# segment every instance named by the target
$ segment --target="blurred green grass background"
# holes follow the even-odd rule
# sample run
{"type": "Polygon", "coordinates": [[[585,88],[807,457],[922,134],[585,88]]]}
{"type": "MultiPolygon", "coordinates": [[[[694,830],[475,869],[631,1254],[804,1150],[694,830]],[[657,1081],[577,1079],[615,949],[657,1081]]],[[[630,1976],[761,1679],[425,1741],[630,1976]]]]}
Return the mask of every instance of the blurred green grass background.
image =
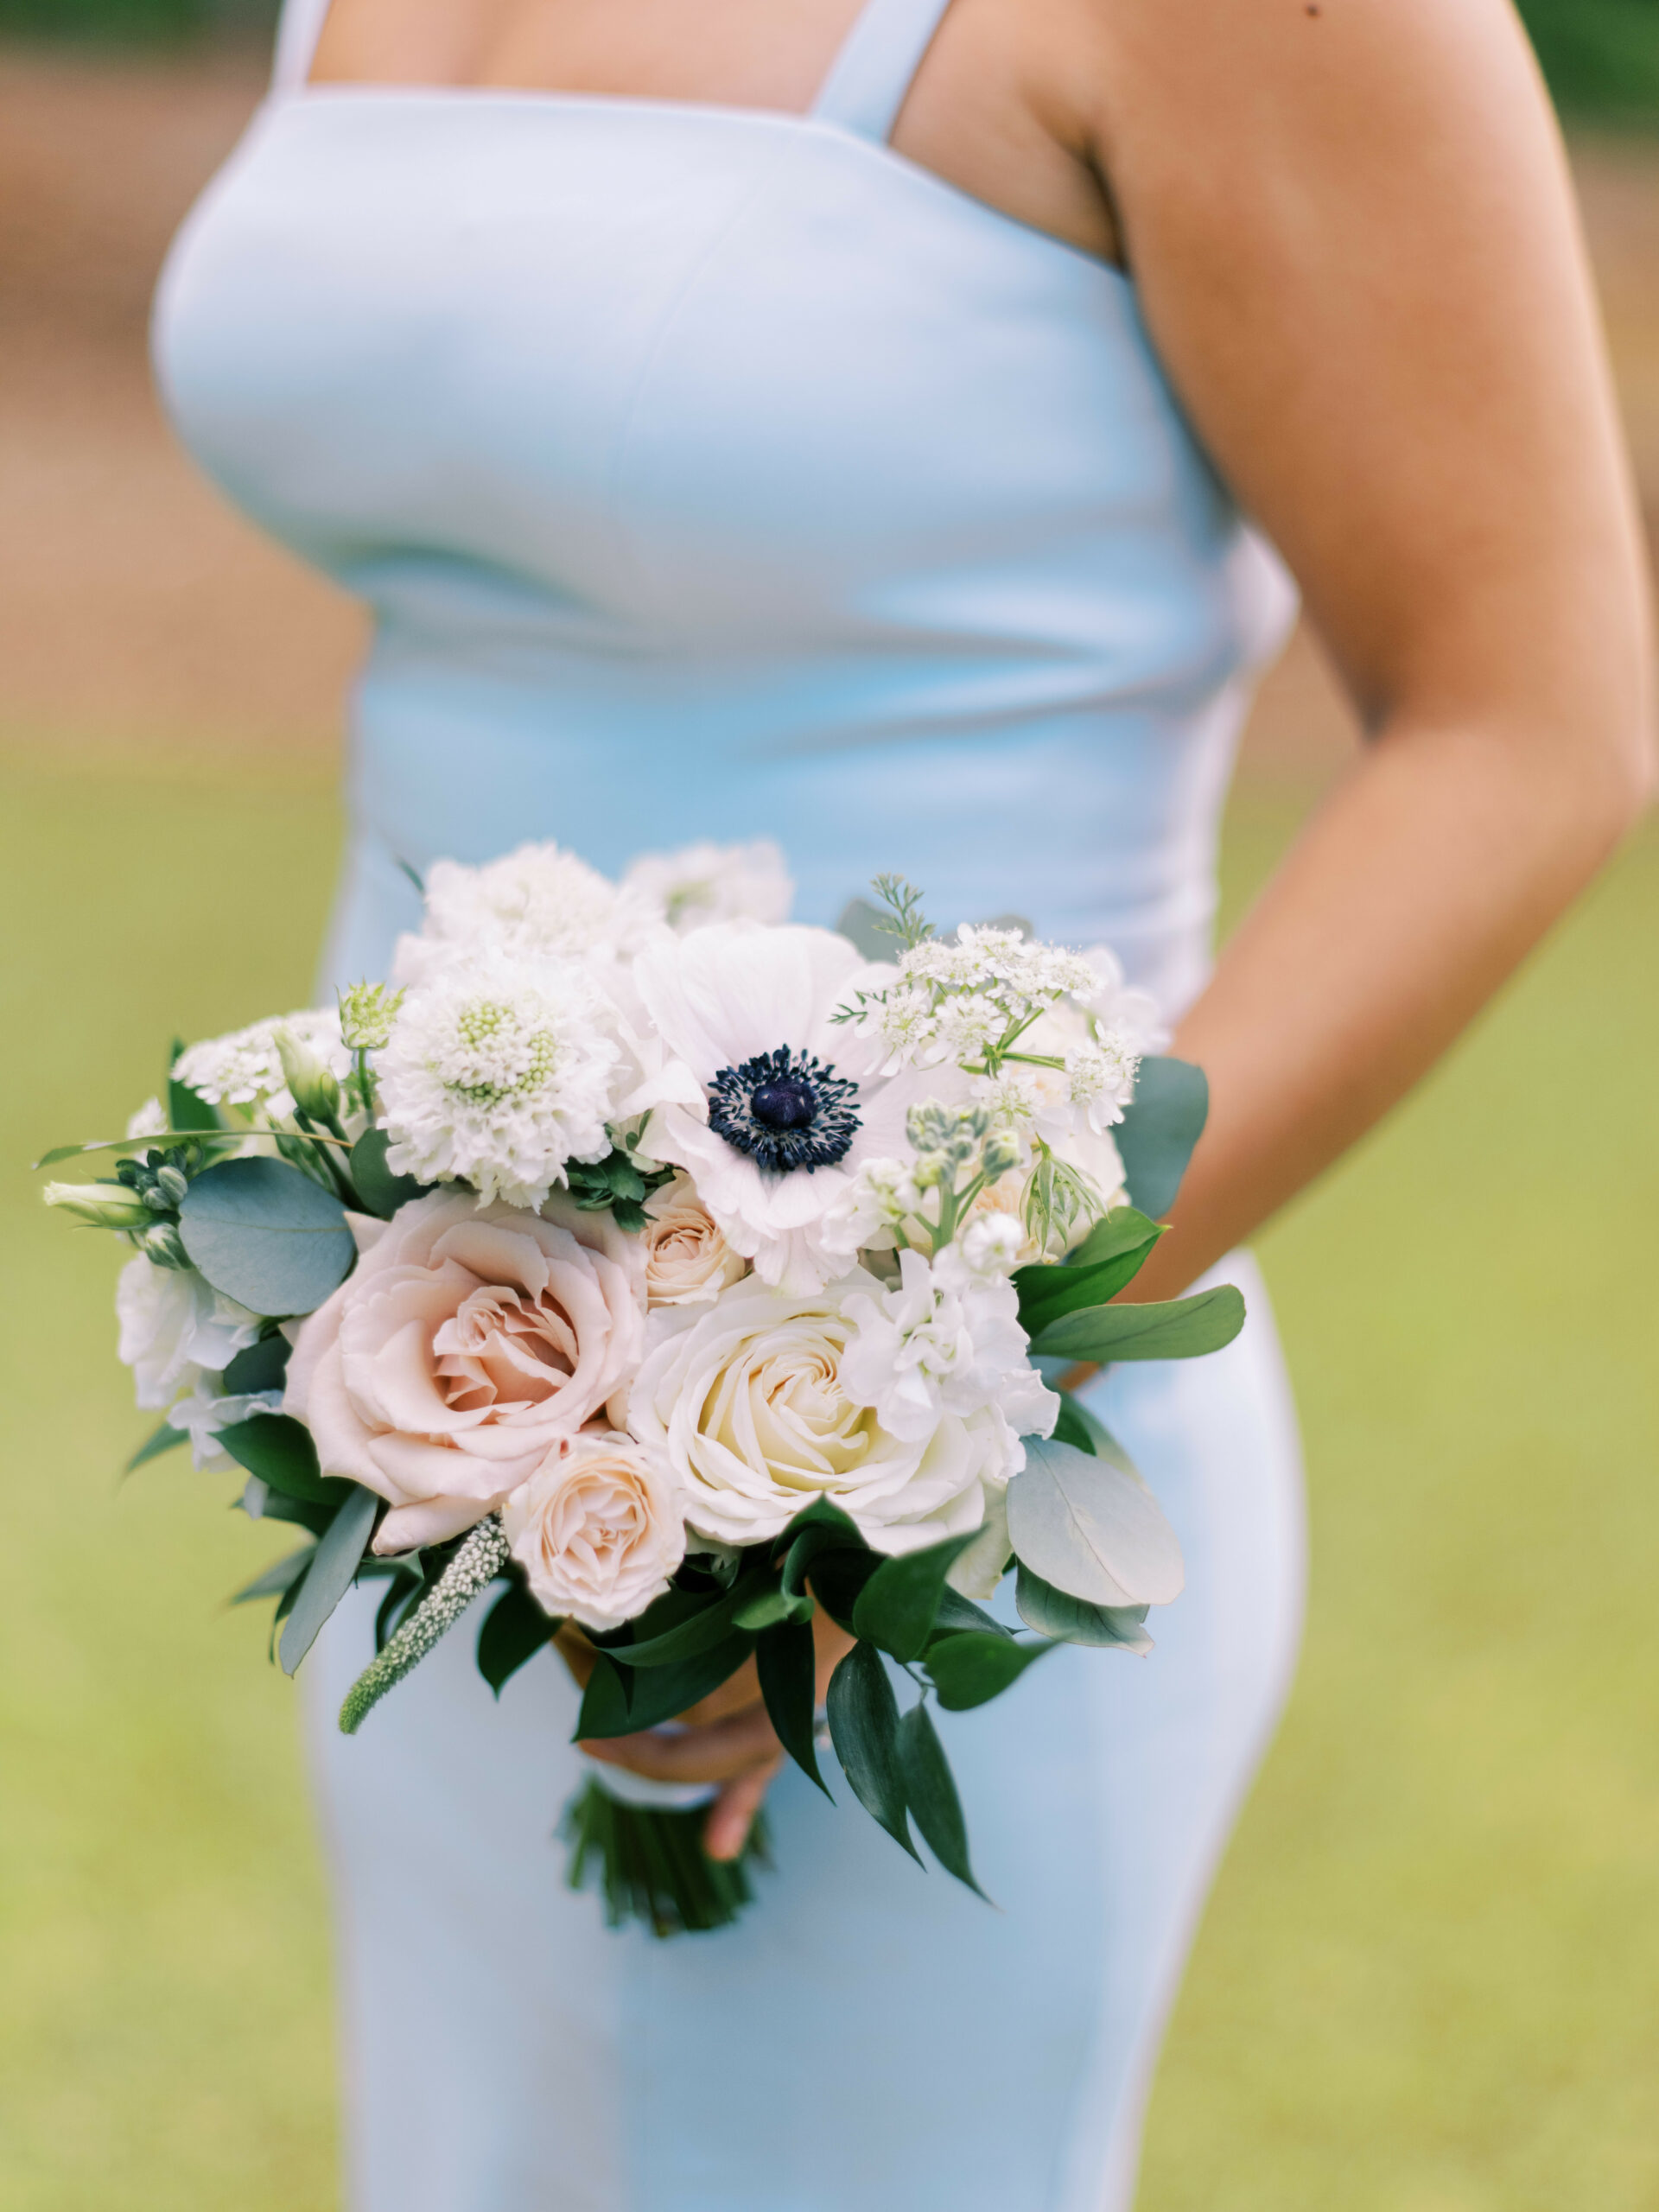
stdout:
{"type": "MultiPolygon", "coordinates": [[[[1394,1121],[1263,1241],[1306,1421],[1315,1544],[1309,1643],[1290,1717],[1224,1870],[1182,2000],[1154,2105],[1142,2212],[1644,2212],[1659,2204],[1654,1991],[1659,1984],[1659,1662],[1650,1624],[1659,1524],[1653,1276],[1659,836],[1637,842],[1465,1046],[1394,1121]]],[[[318,2212],[334,2202],[332,2032],[324,1904],[299,1766],[295,1691],[265,1661],[263,1622],[221,1600],[283,1542],[226,1511],[233,1485],[167,1459],[118,1485],[115,1471],[146,1429],[113,1358],[111,1242],[45,1216],[23,1164],[52,1142],[111,1132],[155,1084],[168,1038],[207,1033],[304,1000],[337,845],[334,803],[320,771],[247,755],[207,765],[41,750],[5,755],[0,879],[11,1073],[3,1100],[4,1517],[14,1559],[0,1624],[7,1815],[1,1823],[0,2201],[11,2212],[318,2212]]],[[[1243,789],[1228,824],[1228,908],[1236,915],[1306,809],[1294,789],[1243,789]]]]}

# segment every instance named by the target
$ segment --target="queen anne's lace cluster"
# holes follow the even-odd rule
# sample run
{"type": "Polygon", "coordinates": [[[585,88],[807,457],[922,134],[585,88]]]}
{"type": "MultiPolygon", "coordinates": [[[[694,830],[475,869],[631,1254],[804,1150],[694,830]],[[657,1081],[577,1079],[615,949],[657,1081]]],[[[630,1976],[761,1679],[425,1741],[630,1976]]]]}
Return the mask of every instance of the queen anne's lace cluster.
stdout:
{"type": "Polygon", "coordinates": [[[291,1117],[296,1105],[285,1077],[276,1033],[285,1029],[302,1045],[310,1048],[337,1077],[343,1078],[351,1064],[342,1041],[337,1009],[321,1008],[297,1012],[189,1046],[180,1057],[173,1071],[174,1077],[210,1104],[245,1107],[274,1122],[291,1117]]]}

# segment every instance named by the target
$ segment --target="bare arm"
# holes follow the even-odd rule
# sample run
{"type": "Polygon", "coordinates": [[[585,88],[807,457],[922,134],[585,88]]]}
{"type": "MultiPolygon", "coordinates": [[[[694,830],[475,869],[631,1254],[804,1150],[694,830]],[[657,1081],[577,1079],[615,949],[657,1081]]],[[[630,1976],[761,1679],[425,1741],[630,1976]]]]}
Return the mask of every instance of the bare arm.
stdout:
{"type": "Polygon", "coordinates": [[[1504,0],[1089,0],[1100,51],[1097,143],[1150,328],[1185,404],[1226,479],[1288,558],[1371,739],[1226,950],[1211,986],[1181,1024],[1176,1049],[1208,1070],[1213,1111],[1167,1239],[1134,1294],[1164,1296],[1183,1287],[1332,1161],[1418,1079],[1586,882],[1641,809],[1650,784],[1646,578],[1598,327],[1559,143],[1529,54],[1504,0]]]}

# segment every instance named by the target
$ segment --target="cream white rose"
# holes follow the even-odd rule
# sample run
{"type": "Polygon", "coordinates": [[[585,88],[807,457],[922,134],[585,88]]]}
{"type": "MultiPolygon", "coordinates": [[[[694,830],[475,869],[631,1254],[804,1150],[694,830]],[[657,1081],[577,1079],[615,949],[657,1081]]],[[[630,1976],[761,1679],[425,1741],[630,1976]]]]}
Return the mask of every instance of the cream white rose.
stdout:
{"type": "Polygon", "coordinates": [[[671,1486],[636,1442],[610,1428],[594,1428],[556,1443],[528,1480],[512,1494],[503,1510],[503,1524],[515,1559],[524,1567],[533,1596],[550,1615],[574,1619],[585,1628],[601,1633],[639,1615],[665,1587],[684,1554],[684,1529],[671,1486]]]}
{"type": "Polygon", "coordinates": [[[677,1489],[689,1528],[713,1541],[743,1545],[772,1536],[815,1497],[826,1497],[846,1511],[875,1549],[899,1554],[981,1526],[994,1440],[976,1425],[945,1412],[926,1434],[901,1440],[885,1430],[874,1408],[856,1404],[842,1384],[839,1365],[855,1330],[844,1308],[848,1299],[880,1292],[876,1278],[857,1269],[819,1293],[790,1296],[752,1276],[727,1291],[706,1311],[664,1309],[652,1319],[658,1340],[640,1371],[630,1401],[629,1427],[677,1489]]]}
{"type": "Polygon", "coordinates": [[[470,1193],[434,1193],[410,1204],[385,1224],[353,1218],[362,1255],[353,1274],[301,1328],[288,1372],[285,1409],[310,1427],[324,1471],[356,1479],[393,1505],[376,1536],[376,1550],[390,1554],[442,1540],[474,1524],[529,1478],[557,1441],[572,1436],[608,1406],[619,1414],[643,1349],[644,1315],[637,1250],[606,1216],[582,1212],[557,1193],[539,1216],[498,1204],[481,1209],[470,1193]]]}
{"type": "Polygon", "coordinates": [[[648,1307],[708,1303],[748,1273],[748,1262],[733,1249],[698,1198],[690,1178],[678,1173],[671,1182],[652,1194],[645,1205],[649,1224],[643,1236],[645,1288],[648,1307]]]}

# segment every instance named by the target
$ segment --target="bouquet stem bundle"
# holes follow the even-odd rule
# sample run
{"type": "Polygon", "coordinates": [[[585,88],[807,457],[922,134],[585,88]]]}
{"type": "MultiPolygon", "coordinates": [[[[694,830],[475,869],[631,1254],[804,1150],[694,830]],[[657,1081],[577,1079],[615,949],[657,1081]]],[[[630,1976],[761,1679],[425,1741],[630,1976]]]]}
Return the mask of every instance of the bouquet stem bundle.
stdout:
{"type": "Polygon", "coordinates": [[[571,1889],[597,1888],[609,1927],[618,1928],[632,1921],[642,1923],[659,1939],[686,1932],[706,1932],[730,1925],[754,1898],[750,1869],[772,1866],[765,1815],[757,1816],[738,1859],[728,1862],[710,1859],[702,1843],[707,1806],[673,1809],[620,1802],[595,1780],[589,1780],[566,1808],[559,1832],[569,1849],[567,1883],[571,1889]]]}

